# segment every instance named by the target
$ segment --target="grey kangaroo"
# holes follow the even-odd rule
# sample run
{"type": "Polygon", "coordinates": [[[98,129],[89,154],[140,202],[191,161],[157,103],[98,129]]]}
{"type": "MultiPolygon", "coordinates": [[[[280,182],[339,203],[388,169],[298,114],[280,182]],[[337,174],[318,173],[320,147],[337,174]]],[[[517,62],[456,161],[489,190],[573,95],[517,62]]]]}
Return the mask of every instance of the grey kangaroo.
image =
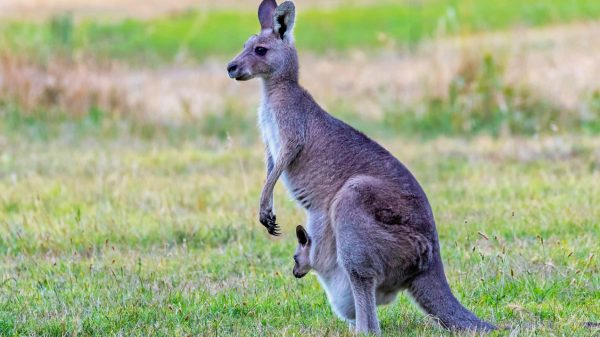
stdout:
{"type": "MultiPolygon", "coordinates": [[[[280,235],[273,208],[273,189],[280,176],[292,195],[307,212],[307,230],[304,242],[306,262],[301,269],[312,268],[317,274],[333,309],[340,317],[354,324],[357,332],[381,333],[375,306],[392,301],[400,290],[407,290],[424,311],[438,319],[442,326],[451,329],[485,331],[494,330],[494,326],[481,320],[461,305],[453,295],[445,277],[434,218],[425,193],[408,169],[382,147],[360,132],[325,112],[298,83],[298,58],[292,35],[295,21],[295,6],[289,0],[278,6],[274,0],[263,0],[257,11],[262,32],[247,39],[243,50],[228,66],[229,77],[243,81],[258,77],[262,79],[262,103],[259,113],[259,124],[266,147],[267,177],[260,198],[259,220],[271,235],[280,235]]],[[[298,276],[307,271],[296,270],[298,276]]]]}

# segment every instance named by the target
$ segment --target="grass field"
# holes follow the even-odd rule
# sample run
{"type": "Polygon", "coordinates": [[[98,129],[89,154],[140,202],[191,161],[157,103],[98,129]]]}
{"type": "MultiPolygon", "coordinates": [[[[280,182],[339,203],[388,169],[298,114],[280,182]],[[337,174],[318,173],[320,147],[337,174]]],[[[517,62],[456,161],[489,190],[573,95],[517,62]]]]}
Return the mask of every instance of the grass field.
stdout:
{"type": "MultiPolygon", "coordinates": [[[[195,137],[141,139],[123,134],[106,141],[96,137],[63,136],[37,142],[20,133],[0,138],[0,245],[0,335],[91,335],[145,336],[150,335],[349,335],[347,327],[333,315],[314,276],[295,281],[291,273],[294,238],[293,229],[305,217],[279,186],[276,195],[277,212],[285,234],[279,239],[270,238],[256,220],[258,197],[263,176],[262,145],[245,145],[234,139],[222,144],[195,137]]],[[[413,170],[427,192],[436,215],[449,280],[458,297],[473,311],[521,336],[591,336],[599,331],[584,327],[584,322],[600,322],[600,284],[598,263],[600,176],[599,138],[559,137],[538,140],[478,138],[468,142],[457,139],[441,139],[424,142],[389,138],[384,143],[413,170]]],[[[415,309],[403,295],[398,302],[379,310],[384,335],[437,336],[444,333],[415,309]]]]}
{"type": "MultiPolygon", "coordinates": [[[[238,8],[234,0],[207,0],[187,11],[180,11],[189,0],[179,2],[95,0],[10,0],[0,4],[9,13],[21,13],[22,8],[41,8],[30,16],[2,16],[0,23],[0,336],[352,336],[347,326],[335,317],[314,274],[298,281],[292,275],[295,229],[306,217],[278,184],[274,202],[284,235],[270,238],[258,221],[258,200],[264,177],[263,148],[255,125],[259,83],[235,84],[226,77],[225,65],[258,28],[254,6],[238,8]],[[76,4],[77,11],[57,14],[48,9],[76,4]],[[135,13],[149,5],[151,14],[135,13]],[[103,6],[111,9],[93,16],[103,6]]],[[[347,7],[337,0],[306,0],[300,6],[296,36],[302,60],[302,82],[329,111],[377,139],[410,168],[427,192],[436,218],[447,275],[455,295],[478,315],[506,329],[490,336],[600,336],[600,206],[600,48],[600,2],[592,0],[452,0],[398,1],[357,0],[347,7]]],[[[395,303],[378,310],[384,336],[452,336],[418,311],[403,294],[395,303]]]]}

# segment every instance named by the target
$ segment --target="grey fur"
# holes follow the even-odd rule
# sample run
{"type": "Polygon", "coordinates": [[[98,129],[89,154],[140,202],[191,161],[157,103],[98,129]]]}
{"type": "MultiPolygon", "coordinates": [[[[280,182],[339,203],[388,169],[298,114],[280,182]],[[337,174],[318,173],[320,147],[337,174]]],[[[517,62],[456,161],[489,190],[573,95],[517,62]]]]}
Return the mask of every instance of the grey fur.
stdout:
{"type": "Polygon", "coordinates": [[[391,303],[399,291],[406,289],[426,312],[435,316],[445,328],[485,331],[494,330],[494,326],[479,319],[460,304],[451,292],[444,273],[434,218],[425,193],[408,169],[382,147],[360,132],[325,112],[298,83],[298,59],[292,35],[295,18],[294,3],[287,1],[274,8],[274,0],[263,0],[259,8],[260,34],[250,37],[241,53],[227,66],[230,77],[243,81],[259,76],[263,84],[262,104],[259,113],[259,124],[266,147],[267,177],[260,199],[259,220],[273,236],[279,234],[273,207],[273,189],[280,176],[292,195],[308,213],[307,233],[308,241],[297,250],[296,257],[304,257],[303,268],[294,268],[294,275],[301,277],[312,268],[316,272],[335,313],[345,320],[356,325],[356,332],[380,333],[375,305],[391,303]]]}

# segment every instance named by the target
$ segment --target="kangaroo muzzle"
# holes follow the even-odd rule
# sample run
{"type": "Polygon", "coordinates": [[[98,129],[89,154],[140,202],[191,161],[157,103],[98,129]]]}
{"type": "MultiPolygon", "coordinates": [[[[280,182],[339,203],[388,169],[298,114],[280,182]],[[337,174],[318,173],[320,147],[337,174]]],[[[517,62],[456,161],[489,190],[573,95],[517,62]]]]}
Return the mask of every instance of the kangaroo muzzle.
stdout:
{"type": "Polygon", "coordinates": [[[297,271],[295,267],[294,266],[293,273],[294,277],[298,279],[302,278],[308,274],[308,272],[304,272],[304,273],[297,271]]]}
{"type": "Polygon", "coordinates": [[[252,75],[245,71],[244,70],[242,66],[237,62],[233,61],[228,64],[227,69],[227,70],[229,77],[238,81],[244,81],[248,80],[252,78],[252,75]]]}
{"type": "Polygon", "coordinates": [[[232,62],[228,64],[227,69],[228,74],[230,78],[234,78],[236,77],[236,73],[238,68],[238,66],[236,63],[232,62]]]}

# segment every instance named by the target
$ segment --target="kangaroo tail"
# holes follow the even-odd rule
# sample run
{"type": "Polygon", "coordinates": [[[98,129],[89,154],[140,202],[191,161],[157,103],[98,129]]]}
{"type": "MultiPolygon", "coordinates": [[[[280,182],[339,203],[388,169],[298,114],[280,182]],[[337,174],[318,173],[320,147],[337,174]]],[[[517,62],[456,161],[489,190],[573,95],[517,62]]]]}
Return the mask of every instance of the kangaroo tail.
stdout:
{"type": "Polygon", "coordinates": [[[448,329],[456,330],[487,331],[496,330],[495,326],[480,319],[462,305],[453,295],[446,279],[440,254],[439,255],[439,248],[434,252],[432,264],[429,269],[415,277],[411,282],[408,288],[408,291],[424,311],[438,319],[442,326],[448,329]]]}

